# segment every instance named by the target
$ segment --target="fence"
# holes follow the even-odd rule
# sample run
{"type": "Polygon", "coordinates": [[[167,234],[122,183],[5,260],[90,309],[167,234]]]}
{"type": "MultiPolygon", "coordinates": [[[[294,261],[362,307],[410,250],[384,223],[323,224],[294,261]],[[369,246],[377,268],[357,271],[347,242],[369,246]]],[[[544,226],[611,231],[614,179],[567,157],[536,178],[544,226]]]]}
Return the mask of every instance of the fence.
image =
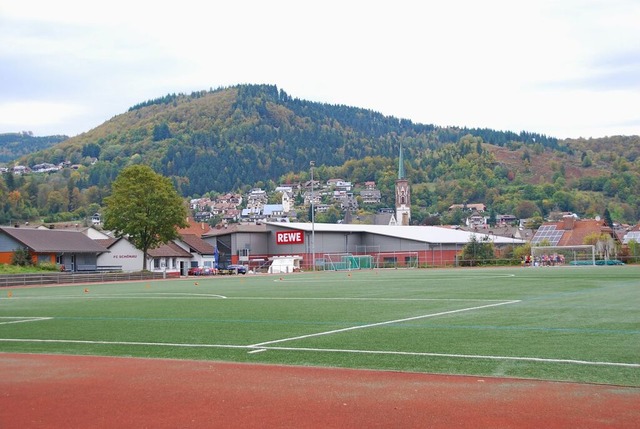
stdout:
{"type": "Polygon", "coordinates": [[[129,281],[150,280],[161,279],[165,278],[165,274],[156,272],[144,272],[116,273],[110,272],[83,274],[81,273],[55,273],[16,274],[12,274],[0,275],[0,287],[59,284],[73,284],[96,283],[129,281]]]}

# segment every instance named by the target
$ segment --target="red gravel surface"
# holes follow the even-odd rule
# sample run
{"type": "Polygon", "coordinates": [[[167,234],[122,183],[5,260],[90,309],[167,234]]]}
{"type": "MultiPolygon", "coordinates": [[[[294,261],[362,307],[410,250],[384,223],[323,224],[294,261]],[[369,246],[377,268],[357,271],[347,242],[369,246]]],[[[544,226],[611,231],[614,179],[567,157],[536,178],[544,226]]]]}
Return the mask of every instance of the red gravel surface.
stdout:
{"type": "Polygon", "coordinates": [[[640,427],[640,389],[614,386],[360,370],[241,364],[200,361],[0,353],[0,428],[262,428],[636,428],[640,427]]]}

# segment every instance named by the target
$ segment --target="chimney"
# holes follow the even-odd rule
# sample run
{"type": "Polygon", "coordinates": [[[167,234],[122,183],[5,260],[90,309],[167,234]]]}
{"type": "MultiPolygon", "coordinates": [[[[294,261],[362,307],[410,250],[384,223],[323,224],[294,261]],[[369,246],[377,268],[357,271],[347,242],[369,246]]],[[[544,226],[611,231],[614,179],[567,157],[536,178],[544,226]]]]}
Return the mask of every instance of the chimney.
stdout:
{"type": "Polygon", "coordinates": [[[563,220],[564,224],[564,230],[572,230],[574,227],[575,222],[575,218],[572,216],[564,216],[563,220]]]}

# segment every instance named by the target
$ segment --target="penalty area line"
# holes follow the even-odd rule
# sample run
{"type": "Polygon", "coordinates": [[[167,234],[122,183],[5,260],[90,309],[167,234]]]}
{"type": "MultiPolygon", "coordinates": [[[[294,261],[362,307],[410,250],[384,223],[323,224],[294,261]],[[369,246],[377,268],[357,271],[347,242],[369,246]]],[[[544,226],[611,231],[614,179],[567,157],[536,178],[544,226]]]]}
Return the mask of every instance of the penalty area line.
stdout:
{"type": "Polygon", "coordinates": [[[522,302],[519,300],[511,300],[513,301],[508,301],[483,305],[479,306],[469,307],[453,310],[428,314],[406,318],[355,326],[333,330],[298,336],[263,342],[251,345],[248,347],[255,348],[263,347],[267,345],[321,336],[375,327],[410,321],[423,319],[440,316],[482,309],[522,302]]]}
{"type": "Polygon", "coordinates": [[[54,317],[21,317],[13,316],[15,317],[7,316],[5,317],[0,317],[0,319],[12,319],[9,321],[0,321],[0,325],[20,323],[35,322],[54,319],[52,318],[54,317]],[[15,319],[19,319],[20,320],[15,320],[15,319]]]}

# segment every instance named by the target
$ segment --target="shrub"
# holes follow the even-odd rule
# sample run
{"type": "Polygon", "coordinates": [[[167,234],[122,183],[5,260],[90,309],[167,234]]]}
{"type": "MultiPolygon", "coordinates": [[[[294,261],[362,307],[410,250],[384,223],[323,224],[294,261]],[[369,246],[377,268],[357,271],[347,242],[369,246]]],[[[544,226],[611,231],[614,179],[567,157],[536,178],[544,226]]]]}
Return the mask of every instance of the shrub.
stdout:
{"type": "Polygon", "coordinates": [[[23,266],[29,266],[33,265],[33,260],[29,251],[26,247],[21,249],[16,249],[12,256],[12,262],[11,260],[12,265],[23,266]]]}

